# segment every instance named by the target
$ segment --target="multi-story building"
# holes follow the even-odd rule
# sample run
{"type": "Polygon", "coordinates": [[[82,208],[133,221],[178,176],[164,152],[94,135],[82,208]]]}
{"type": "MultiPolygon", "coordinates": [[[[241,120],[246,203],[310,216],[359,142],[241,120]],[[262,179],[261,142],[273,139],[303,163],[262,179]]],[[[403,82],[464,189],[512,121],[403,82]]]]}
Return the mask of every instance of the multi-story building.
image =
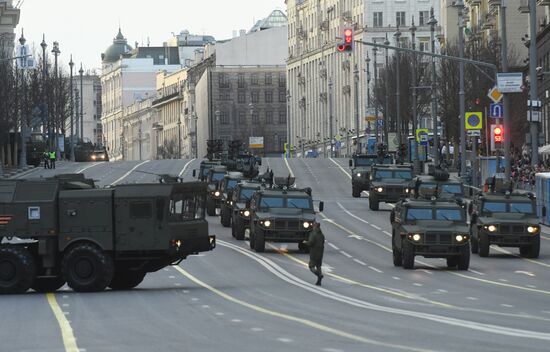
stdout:
{"type": "Polygon", "coordinates": [[[102,115],[101,120],[103,128],[103,138],[113,160],[124,158],[127,146],[123,123],[125,108],[135,103],[136,100],[148,99],[156,94],[156,76],[159,71],[173,72],[181,67],[177,47],[171,47],[167,45],[162,47],[140,47],[133,49],[128,45],[120,30],[118,34],[102,56],[102,73],[101,77],[102,95],[102,115]]]}
{"type": "Polygon", "coordinates": [[[11,57],[13,51],[15,39],[15,35],[14,30],[19,23],[20,15],[20,9],[13,7],[13,0],[0,0],[0,50],[4,51],[3,57],[11,57]]]}
{"type": "MultiPolygon", "coordinates": [[[[102,100],[100,76],[92,72],[88,72],[82,76],[82,91],[81,88],[80,76],[74,76],[73,81],[74,93],[73,91],[74,107],[74,119],[73,133],[79,139],[89,141],[101,147],[104,144],[101,121],[102,107],[102,100]]],[[[69,136],[71,132],[71,119],[65,120],[65,127],[66,135],[69,136]]]]}
{"type": "Polygon", "coordinates": [[[124,158],[126,160],[148,160],[156,158],[156,139],[158,139],[156,132],[153,128],[155,123],[158,121],[157,112],[152,106],[154,97],[142,100],[138,100],[124,109],[123,133],[125,137],[126,147],[124,158]]]}

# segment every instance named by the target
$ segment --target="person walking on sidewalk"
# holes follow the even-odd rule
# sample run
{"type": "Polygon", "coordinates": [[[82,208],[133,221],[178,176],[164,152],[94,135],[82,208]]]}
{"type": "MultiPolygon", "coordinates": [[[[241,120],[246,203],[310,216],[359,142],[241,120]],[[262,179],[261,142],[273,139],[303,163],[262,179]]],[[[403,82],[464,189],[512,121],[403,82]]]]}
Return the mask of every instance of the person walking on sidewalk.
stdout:
{"type": "Polygon", "coordinates": [[[310,233],[306,244],[309,249],[310,256],[309,267],[310,271],[317,276],[316,286],[320,286],[323,278],[322,269],[322,263],[324,251],[324,247],[325,237],[320,228],[320,223],[314,223],[313,229],[310,233]]]}
{"type": "Polygon", "coordinates": [[[50,168],[51,168],[55,169],[56,159],[56,153],[55,151],[51,151],[49,152],[50,164],[50,168]]]}

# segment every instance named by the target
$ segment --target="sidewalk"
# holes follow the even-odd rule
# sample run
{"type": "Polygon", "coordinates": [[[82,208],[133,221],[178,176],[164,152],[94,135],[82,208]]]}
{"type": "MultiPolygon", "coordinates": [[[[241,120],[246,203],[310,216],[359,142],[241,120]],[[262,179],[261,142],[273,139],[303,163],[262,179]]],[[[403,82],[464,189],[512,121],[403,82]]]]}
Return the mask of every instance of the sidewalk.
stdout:
{"type": "Polygon", "coordinates": [[[7,178],[12,178],[20,174],[22,174],[31,171],[35,169],[35,167],[31,165],[26,165],[28,166],[20,167],[11,167],[3,166],[3,175],[0,175],[0,177],[7,178]]]}

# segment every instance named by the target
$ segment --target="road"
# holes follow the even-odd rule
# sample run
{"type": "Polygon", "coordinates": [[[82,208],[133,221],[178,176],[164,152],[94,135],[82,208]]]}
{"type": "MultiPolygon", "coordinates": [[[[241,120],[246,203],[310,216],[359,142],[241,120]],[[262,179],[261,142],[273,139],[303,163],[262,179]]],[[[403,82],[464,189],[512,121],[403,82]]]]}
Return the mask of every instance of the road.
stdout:
{"type": "MultiPolygon", "coordinates": [[[[295,175],[299,187],[311,186],[315,200],[324,201],[326,210],[318,216],[327,240],[324,263],[325,277],[322,288],[314,285],[315,277],[307,268],[308,256],[299,252],[295,244],[267,246],[266,253],[257,254],[249,249],[248,243],[233,239],[229,228],[222,227],[218,217],[209,217],[210,233],[217,235],[218,245],[214,251],[190,257],[179,265],[148,274],[143,283],[132,291],[108,291],[97,293],[75,293],[66,286],[54,294],[28,293],[24,295],[2,296],[0,300],[0,351],[101,351],[325,351],[547,351],[550,338],[550,235],[543,234],[541,256],[535,260],[520,258],[517,249],[492,249],[489,259],[473,255],[469,271],[449,270],[444,260],[417,258],[414,271],[393,267],[391,255],[390,205],[382,204],[379,212],[369,211],[366,193],[360,199],[352,198],[347,159],[293,159],[265,158],[262,168],[271,167],[277,176],[295,175]]],[[[57,170],[37,169],[23,177],[47,176],[57,173],[82,172],[102,186],[125,183],[156,182],[158,174],[167,173],[192,179],[192,169],[198,169],[199,160],[165,160],[103,163],[59,163],[57,170]]]]}

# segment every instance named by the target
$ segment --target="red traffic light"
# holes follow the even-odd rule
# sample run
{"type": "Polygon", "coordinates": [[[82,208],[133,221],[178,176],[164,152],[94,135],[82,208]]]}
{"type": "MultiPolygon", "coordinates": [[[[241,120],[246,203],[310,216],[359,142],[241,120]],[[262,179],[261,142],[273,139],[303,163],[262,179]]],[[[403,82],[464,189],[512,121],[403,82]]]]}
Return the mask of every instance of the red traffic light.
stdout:
{"type": "Polygon", "coordinates": [[[500,127],[495,127],[493,131],[494,137],[494,141],[497,142],[502,142],[503,140],[503,129],[500,127]]]}
{"type": "Polygon", "coordinates": [[[345,28],[343,33],[344,39],[343,37],[344,41],[343,43],[338,43],[337,45],[337,49],[339,52],[343,52],[352,51],[353,49],[353,29],[351,28],[345,28]]]}
{"type": "Polygon", "coordinates": [[[344,30],[344,39],[345,43],[352,43],[353,37],[353,30],[350,28],[348,28],[344,30]]]}

